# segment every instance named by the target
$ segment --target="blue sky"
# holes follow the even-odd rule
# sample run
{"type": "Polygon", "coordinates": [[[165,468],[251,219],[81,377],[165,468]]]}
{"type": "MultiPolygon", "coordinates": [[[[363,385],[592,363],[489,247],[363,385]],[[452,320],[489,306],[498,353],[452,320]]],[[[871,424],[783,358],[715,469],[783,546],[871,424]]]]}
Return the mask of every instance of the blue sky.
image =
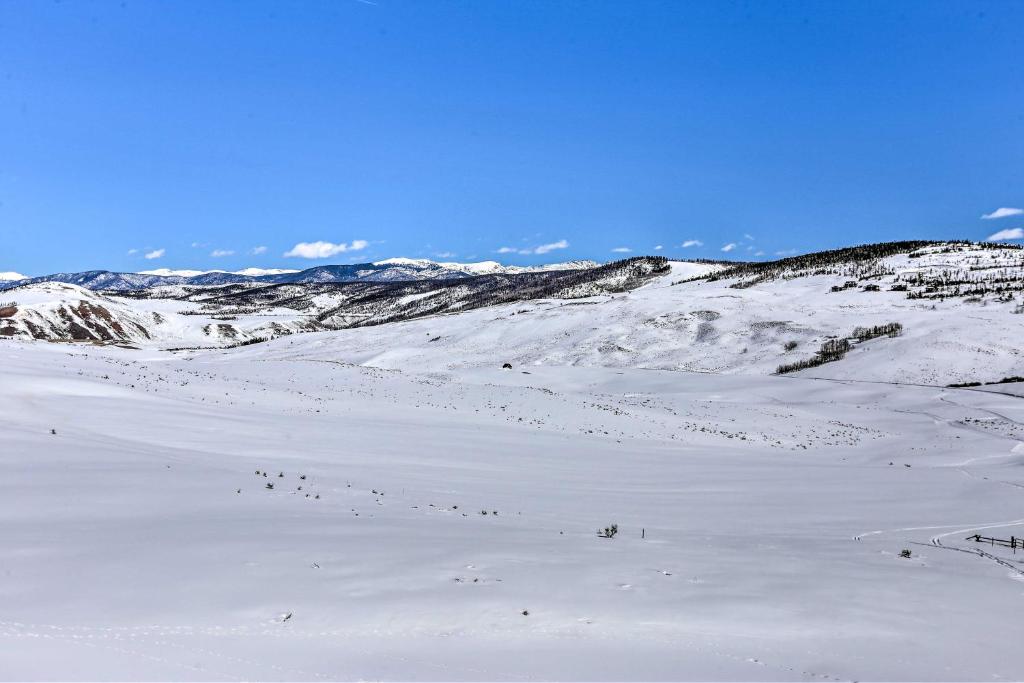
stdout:
{"type": "Polygon", "coordinates": [[[530,263],[651,253],[683,257],[754,258],[881,240],[1019,235],[1024,214],[981,220],[980,215],[1024,206],[1024,2],[632,2],[331,0],[327,2],[56,2],[8,0],[0,8],[0,268],[32,274],[87,269],[301,267],[403,256],[530,263]]]}

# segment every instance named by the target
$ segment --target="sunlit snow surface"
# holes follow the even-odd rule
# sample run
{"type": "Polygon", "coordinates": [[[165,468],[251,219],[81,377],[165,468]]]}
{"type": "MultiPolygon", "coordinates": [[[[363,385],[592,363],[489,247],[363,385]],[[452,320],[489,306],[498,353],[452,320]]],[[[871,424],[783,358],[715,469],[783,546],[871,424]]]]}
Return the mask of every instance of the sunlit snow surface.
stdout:
{"type": "MultiPolygon", "coordinates": [[[[234,350],[185,353],[11,341],[0,343],[0,677],[5,679],[238,680],[412,679],[421,680],[644,679],[819,680],[1024,678],[1019,642],[1024,590],[1024,553],[983,546],[992,556],[975,555],[968,534],[1024,537],[1024,400],[1010,394],[1019,384],[972,390],[819,379],[605,367],[557,366],[553,357],[523,351],[514,326],[482,324],[515,308],[338,333],[304,335],[234,350]],[[616,538],[598,538],[595,531],[615,522],[616,538]]],[[[875,340],[834,367],[882,372],[899,340],[875,340]]],[[[547,353],[569,353],[572,345],[549,337],[547,353]]]]}

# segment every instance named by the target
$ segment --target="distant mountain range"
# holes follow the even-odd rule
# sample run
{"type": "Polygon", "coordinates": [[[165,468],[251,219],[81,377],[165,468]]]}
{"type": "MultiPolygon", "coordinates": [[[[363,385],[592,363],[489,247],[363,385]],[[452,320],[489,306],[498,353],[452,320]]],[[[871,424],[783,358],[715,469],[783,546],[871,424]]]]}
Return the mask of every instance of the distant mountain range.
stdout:
{"type": "MultiPolygon", "coordinates": [[[[300,272],[260,276],[258,282],[230,283],[217,287],[179,286],[92,291],[78,283],[61,281],[30,282],[8,290],[0,301],[0,337],[60,341],[89,341],[142,344],[169,343],[176,347],[240,344],[296,333],[375,325],[542,298],[573,299],[626,292],[672,270],[665,258],[639,257],[591,267],[551,267],[523,272],[502,272],[472,276],[460,272],[446,276],[452,270],[431,262],[367,264],[359,266],[327,266],[300,272]],[[306,279],[277,282],[265,279],[297,276],[306,279]]],[[[108,277],[88,273],[75,275],[92,284],[119,282],[133,287],[152,278],[209,282],[208,277],[239,277],[230,273],[213,273],[187,277],[108,273],[108,277]]],[[[689,265],[708,272],[717,267],[689,265]]]]}
{"type": "Polygon", "coordinates": [[[597,266],[596,262],[583,260],[529,267],[503,265],[494,261],[471,263],[437,262],[424,259],[393,258],[372,263],[318,266],[303,270],[266,269],[250,268],[232,272],[216,270],[212,271],[162,269],[133,273],[98,270],[69,273],[58,273],[37,277],[25,277],[15,273],[0,273],[0,290],[31,284],[54,282],[78,285],[87,289],[117,292],[133,291],[165,286],[220,286],[232,284],[283,284],[349,282],[389,282],[431,280],[451,280],[486,275],[585,269],[597,266]]]}

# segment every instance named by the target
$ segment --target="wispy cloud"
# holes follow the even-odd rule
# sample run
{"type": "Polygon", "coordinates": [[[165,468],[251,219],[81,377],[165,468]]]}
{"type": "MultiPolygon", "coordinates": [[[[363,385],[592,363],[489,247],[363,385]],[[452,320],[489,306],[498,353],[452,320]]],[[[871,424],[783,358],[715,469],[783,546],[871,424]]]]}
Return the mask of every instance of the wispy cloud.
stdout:
{"type": "Polygon", "coordinates": [[[230,256],[235,254],[234,250],[215,249],[211,252],[210,256],[216,258],[225,257],[230,256]]]}
{"type": "Polygon", "coordinates": [[[981,219],[996,219],[1013,216],[1024,214],[1024,209],[1018,208],[1001,207],[990,213],[981,215],[981,219]]]}
{"type": "Polygon", "coordinates": [[[730,252],[734,250],[737,246],[737,244],[735,243],[729,243],[720,248],[722,252],[730,252]]]}
{"type": "Polygon", "coordinates": [[[655,251],[658,251],[663,249],[663,245],[656,245],[654,248],[655,251]]]}
{"type": "Polygon", "coordinates": [[[149,260],[158,259],[164,256],[167,250],[161,247],[160,249],[156,249],[146,253],[144,256],[144,258],[149,260]]]}
{"type": "Polygon", "coordinates": [[[569,244],[567,240],[563,239],[556,242],[551,243],[538,246],[533,249],[535,254],[545,254],[554,250],[568,248],[569,244]]]}
{"type": "Polygon", "coordinates": [[[797,254],[797,249],[790,249],[786,250],[775,251],[775,255],[782,257],[791,256],[797,254]]]}
{"type": "Polygon", "coordinates": [[[258,246],[252,248],[250,252],[253,255],[260,255],[266,253],[268,248],[262,245],[258,246]]]}
{"type": "Polygon", "coordinates": [[[748,233],[744,233],[743,238],[748,241],[754,241],[755,239],[752,235],[748,233]]]}
{"type": "Polygon", "coordinates": [[[128,256],[129,255],[133,255],[137,254],[139,250],[136,248],[132,248],[127,251],[128,256]]]}
{"type": "Polygon", "coordinates": [[[517,248],[506,246],[501,247],[495,251],[500,254],[505,254],[514,253],[522,255],[539,255],[546,254],[554,250],[568,248],[569,244],[567,240],[563,239],[556,242],[540,245],[533,247],[521,248],[517,248]]]}
{"type": "Polygon", "coordinates": [[[628,247],[618,247],[611,249],[612,252],[617,253],[628,253],[632,252],[632,249],[628,247]]]}
{"type": "Polygon", "coordinates": [[[1017,240],[1024,239],[1024,228],[1014,228],[1012,229],[1007,229],[999,231],[988,237],[986,241],[996,241],[1017,240]]]}
{"type": "Polygon", "coordinates": [[[441,251],[443,252],[438,252],[433,255],[437,258],[452,258],[457,256],[457,253],[448,251],[441,251]]]}
{"type": "Polygon", "coordinates": [[[684,248],[699,247],[703,246],[703,242],[697,239],[689,239],[685,241],[680,245],[684,248]]]}
{"type": "Polygon", "coordinates": [[[293,248],[284,254],[285,257],[295,257],[311,259],[327,258],[345,252],[362,250],[368,246],[369,242],[365,240],[354,240],[350,243],[334,243],[323,241],[297,243],[293,248]]]}

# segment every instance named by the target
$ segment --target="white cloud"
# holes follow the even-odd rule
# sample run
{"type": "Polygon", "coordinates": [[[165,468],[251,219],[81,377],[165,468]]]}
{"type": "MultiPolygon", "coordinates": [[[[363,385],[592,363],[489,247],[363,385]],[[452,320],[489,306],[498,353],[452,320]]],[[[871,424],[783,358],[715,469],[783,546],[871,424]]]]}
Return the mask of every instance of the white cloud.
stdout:
{"type": "Polygon", "coordinates": [[[795,249],[784,250],[776,251],[774,255],[782,257],[795,255],[798,251],[795,249]]]}
{"type": "Polygon", "coordinates": [[[1012,229],[1007,229],[999,231],[987,238],[987,241],[994,241],[1017,240],[1024,239],[1024,228],[1014,228],[1012,229]]]}
{"type": "Polygon", "coordinates": [[[684,248],[699,247],[703,246],[703,242],[699,240],[695,239],[690,239],[683,242],[681,246],[684,248]]]}
{"type": "Polygon", "coordinates": [[[159,249],[156,249],[146,253],[143,257],[149,260],[158,259],[164,256],[166,251],[163,247],[159,249]]]}
{"type": "Polygon", "coordinates": [[[655,251],[661,250],[663,249],[663,245],[656,245],[654,248],[655,251]]]}
{"type": "Polygon", "coordinates": [[[743,237],[744,237],[745,240],[750,241],[754,241],[755,239],[753,236],[748,233],[744,233],[743,237]]]}
{"type": "Polygon", "coordinates": [[[564,249],[569,246],[569,242],[563,239],[556,242],[540,245],[534,247],[518,248],[503,246],[496,250],[496,253],[503,254],[515,253],[521,255],[541,255],[557,249],[564,249]]]}
{"type": "Polygon", "coordinates": [[[128,256],[129,255],[133,255],[137,254],[139,250],[135,248],[132,248],[127,251],[128,256]]]}
{"type": "Polygon", "coordinates": [[[369,242],[365,240],[354,240],[350,243],[334,243],[323,241],[297,243],[293,248],[284,254],[285,257],[297,257],[310,259],[327,258],[345,252],[362,250],[368,246],[369,242]]]}
{"type": "Polygon", "coordinates": [[[619,253],[629,253],[633,250],[632,249],[628,247],[616,247],[611,250],[612,252],[619,253]]]}
{"type": "Polygon", "coordinates": [[[263,254],[267,252],[267,246],[257,246],[251,249],[251,255],[259,255],[263,254]]]}
{"type": "Polygon", "coordinates": [[[230,256],[236,253],[232,250],[228,250],[216,249],[211,252],[210,256],[216,258],[230,256]]]}
{"type": "Polygon", "coordinates": [[[452,258],[457,256],[457,254],[453,252],[448,251],[439,252],[434,254],[436,258],[452,258]]]}
{"type": "Polygon", "coordinates": [[[538,246],[534,248],[533,253],[538,254],[545,254],[553,250],[568,248],[569,244],[567,240],[563,239],[556,242],[538,246]]]}
{"type": "Polygon", "coordinates": [[[1002,207],[988,214],[984,214],[980,217],[983,219],[996,219],[1024,214],[1024,209],[1002,207]]]}
{"type": "Polygon", "coordinates": [[[721,251],[726,252],[730,252],[732,251],[737,247],[736,243],[728,243],[721,248],[721,251]]]}

